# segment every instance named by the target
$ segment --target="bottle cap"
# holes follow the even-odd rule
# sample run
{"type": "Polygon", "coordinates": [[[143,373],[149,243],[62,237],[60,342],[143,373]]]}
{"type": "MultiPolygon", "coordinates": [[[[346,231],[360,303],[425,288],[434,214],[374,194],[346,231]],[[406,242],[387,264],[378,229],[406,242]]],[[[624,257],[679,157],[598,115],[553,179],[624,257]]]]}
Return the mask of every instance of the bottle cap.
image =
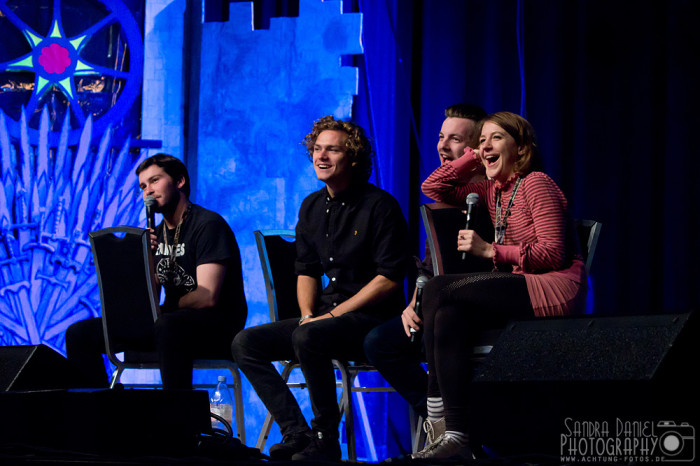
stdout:
{"type": "Polygon", "coordinates": [[[218,376],[218,382],[224,382],[225,384],[226,380],[226,376],[220,375],[222,376],[218,376]]]}

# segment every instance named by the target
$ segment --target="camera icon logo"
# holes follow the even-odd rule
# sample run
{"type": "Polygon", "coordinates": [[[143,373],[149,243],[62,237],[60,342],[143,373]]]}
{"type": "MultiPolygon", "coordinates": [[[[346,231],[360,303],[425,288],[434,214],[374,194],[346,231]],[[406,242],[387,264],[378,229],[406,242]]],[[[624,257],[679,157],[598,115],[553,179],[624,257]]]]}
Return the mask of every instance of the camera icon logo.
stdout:
{"type": "Polygon", "coordinates": [[[664,456],[662,459],[667,462],[690,462],[695,460],[695,431],[694,427],[685,422],[678,424],[672,421],[660,421],[657,425],[657,433],[659,436],[659,449],[664,456]]]}

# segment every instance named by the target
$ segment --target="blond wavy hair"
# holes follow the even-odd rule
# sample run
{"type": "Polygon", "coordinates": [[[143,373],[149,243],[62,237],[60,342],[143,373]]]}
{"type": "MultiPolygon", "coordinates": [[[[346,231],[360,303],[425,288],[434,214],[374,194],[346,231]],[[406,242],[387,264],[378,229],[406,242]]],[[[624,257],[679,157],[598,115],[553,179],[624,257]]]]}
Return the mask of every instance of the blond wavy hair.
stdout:
{"type": "Polygon", "coordinates": [[[309,160],[313,160],[313,152],[316,141],[320,133],[327,130],[335,130],[345,132],[348,136],[346,140],[345,145],[348,154],[353,162],[352,167],[352,177],[353,181],[360,181],[364,182],[368,181],[372,171],[374,154],[370,140],[366,135],[362,127],[351,122],[340,120],[336,120],[333,116],[329,115],[316,120],[313,125],[312,131],[305,136],[302,144],[306,145],[309,160]]]}

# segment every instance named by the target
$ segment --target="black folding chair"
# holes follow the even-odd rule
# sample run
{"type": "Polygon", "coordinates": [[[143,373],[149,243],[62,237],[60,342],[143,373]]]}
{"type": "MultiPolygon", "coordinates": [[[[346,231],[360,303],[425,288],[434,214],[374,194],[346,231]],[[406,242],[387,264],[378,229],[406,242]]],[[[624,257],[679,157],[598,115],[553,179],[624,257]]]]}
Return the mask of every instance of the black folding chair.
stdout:
{"type": "MultiPolygon", "coordinates": [[[[131,227],[113,227],[89,233],[100,293],[103,326],[105,339],[105,351],[110,362],[116,367],[110,380],[110,389],[117,385],[125,369],[159,369],[156,353],[144,347],[142,342],[152,335],[154,323],[158,316],[159,309],[156,299],[153,260],[149,247],[149,235],[147,230],[131,227]],[[116,355],[121,352],[125,353],[122,360],[116,355]]],[[[227,369],[232,375],[237,435],[241,441],[245,442],[244,420],[241,381],[237,364],[233,360],[217,359],[195,359],[193,365],[194,369],[227,369]]],[[[144,387],[155,387],[149,384],[138,384],[144,387]]],[[[194,388],[209,387],[208,384],[194,388]]]]}
{"type": "MultiPolygon", "coordinates": [[[[296,291],[296,274],[294,268],[294,262],[296,258],[295,235],[294,230],[266,230],[254,232],[262,267],[268,301],[271,322],[289,318],[296,318],[300,317],[296,291]]],[[[347,435],[348,457],[349,461],[356,461],[356,444],[353,411],[353,403],[352,392],[382,392],[395,391],[390,386],[375,387],[355,386],[354,382],[360,372],[377,371],[373,366],[359,361],[345,361],[333,360],[334,365],[341,375],[338,385],[342,390],[339,408],[345,419],[347,435]]],[[[281,376],[290,387],[305,388],[306,383],[288,383],[291,371],[300,366],[295,361],[280,361],[283,367],[281,376]]],[[[272,423],[272,415],[268,412],[260,433],[256,447],[262,451],[265,445],[272,423]]],[[[365,432],[368,444],[372,445],[371,432],[365,432]]]]}

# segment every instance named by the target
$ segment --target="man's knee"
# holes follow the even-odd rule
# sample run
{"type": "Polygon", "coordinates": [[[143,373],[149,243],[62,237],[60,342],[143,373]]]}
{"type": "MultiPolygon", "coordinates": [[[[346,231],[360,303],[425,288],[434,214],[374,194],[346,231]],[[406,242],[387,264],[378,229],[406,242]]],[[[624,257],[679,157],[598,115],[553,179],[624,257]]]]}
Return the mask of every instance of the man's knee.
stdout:
{"type": "Polygon", "coordinates": [[[240,367],[244,368],[251,364],[256,365],[260,362],[287,359],[284,355],[278,354],[275,350],[271,351],[271,347],[279,349],[279,341],[272,342],[271,337],[266,330],[259,327],[250,327],[239,332],[233,339],[231,343],[231,354],[240,367]]]}
{"type": "Polygon", "coordinates": [[[384,352],[382,349],[383,345],[382,333],[379,326],[368,333],[365,337],[363,344],[364,353],[371,364],[376,366],[377,362],[381,363],[384,352]]]}
{"type": "Polygon", "coordinates": [[[301,325],[293,331],[291,340],[294,353],[297,357],[301,359],[303,354],[312,354],[327,353],[329,348],[334,348],[338,340],[336,332],[337,328],[332,328],[320,321],[318,322],[301,325]]]}
{"type": "Polygon", "coordinates": [[[293,331],[292,336],[292,343],[295,353],[300,349],[305,349],[308,345],[314,341],[314,337],[315,331],[317,326],[310,324],[301,325],[293,331]]]}
{"type": "Polygon", "coordinates": [[[243,360],[248,351],[247,351],[253,341],[250,337],[250,333],[249,329],[244,329],[237,334],[234,338],[231,344],[231,352],[235,360],[243,360]]]}

